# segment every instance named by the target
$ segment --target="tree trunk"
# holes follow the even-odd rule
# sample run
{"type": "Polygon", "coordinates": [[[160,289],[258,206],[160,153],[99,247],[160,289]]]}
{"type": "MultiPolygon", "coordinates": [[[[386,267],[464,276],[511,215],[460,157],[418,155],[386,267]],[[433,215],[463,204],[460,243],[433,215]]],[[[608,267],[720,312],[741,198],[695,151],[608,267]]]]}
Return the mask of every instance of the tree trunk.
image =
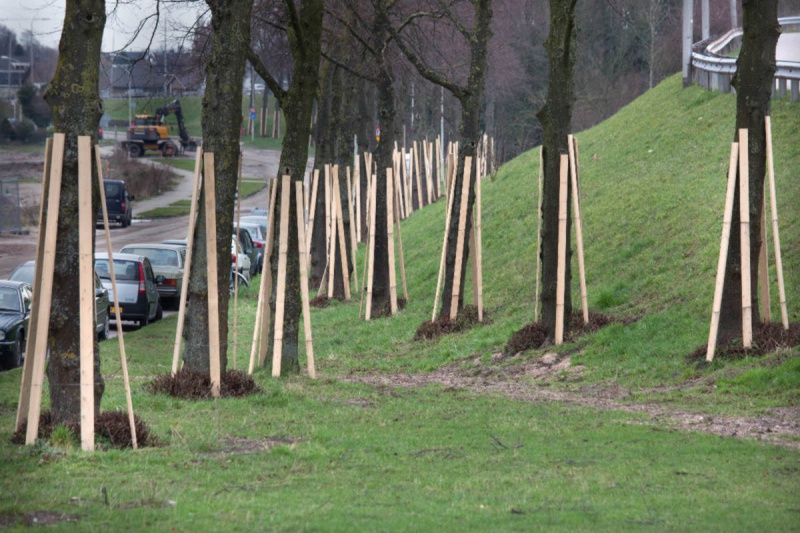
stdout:
{"type": "MultiPolygon", "coordinates": [[[[76,277],[79,267],[78,192],[78,136],[92,136],[95,140],[103,107],[98,88],[101,43],[106,19],[104,0],[67,0],[56,73],[45,95],[52,112],[55,131],[66,135],[59,215],[57,233],[58,252],[55,263],[49,337],[49,363],[47,368],[53,424],[80,423],[80,324],[80,295],[76,277]]],[[[101,374],[98,345],[94,344],[95,414],[99,413],[105,383],[101,374]]],[[[95,168],[92,183],[92,217],[99,203],[99,192],[95,168]]]]}
{"type": "Polygon", "coordinates": [[[455,275],[458,229],[461,207],[465,157],[472,157],[473,168],[470,174],[470,183],[468,187],[467,216],[460,270],[460,285],[458,293],[457,309],[462,309],[467,265],[470,252],[468,235],[472,226],[472,215],[475,198],[476,167],[474,167],[477,148],[481,138],[481,111],[487,70],[488,43],[491,37],[491,0],[478,0],[475,4],[475,27],[470,44],[470,69],[467,87],[463,92],[457,95],[462,105],[462,118],[459,128],[459,158],[455,184],[447,243],[442,305],[440,316],[449,317],[451,313],[453,288],[455,275]]]}
{"type": "Polygon", "coordinates": [[[231,240],[240,154],[239,137],[241,122],[242,88],[245,70],[245,57],[250,44],[250,17],[253,0],[206,0],[212,15],[211,22],[212,28],[211,43],[206,63],[206,89],[203,101],[202,119],[204,152],[214,154],[216,209],[216,237],[217,257],[209,258],[207,254],[205,223],[208,215],[205,208],[205,189],[201,197],[198,221],[195,227],[193,265],[189,280],[188,307],[193,310],[187,317],[184,359],[186,369],[201,372],[209,372],[210,368],[207,271],[208,261],[216,261],[219,307],[220,368],[224,373],[227,361],[229,284],[231,265],[231,240]]]}
{"type": "MultiPolygon", "coordinates": [[[[742,46],[737,62],[737,71],[732,82],[737,91],[736,131],[733,138],[738,141],[738,129],[748,128],[750,244],[751,291],[753,324],[759,321],[758,300],[758,272],[761,235],[762,207],[766,166],[766,143],[765,118],[770,113],[772,88],[776,68],[775,51],[780,29],[777,19],[778,0],[744,0],[743,5],[743,31],[742,46]]],[[[741,242],[739,230],[739,190],[738,178],[733,209],[732,227],[721,307],[719,331],[720,341],[742,336],[741,242]]]]}
{"type": "MultiPolygon", "coordinates": [[[[550,339],[555,337],[558,251],[558,228],[560,156],[568,153],[567,136],[571,131],[571,120],[574,101],[574,71],[576,42],[575,7],[578,0],[550,0],[550,31],[545,46],[549,59],[548,89],[545,105],[537,115],[543,130],[544,173],[542,211],[542,247],[541,251],[542,277],[542,319],[550,339]]],[[[564,306],[564,330],[566,334],[572,309],[571,298],[571,258],[572,254],[570,234],[571,219],[570,186],[568,187],[567,247],[564,306]]]]}
{"type": "MultiPolygon", "coordinates": [[[[293,189],[290,193],[286,291],[281,362],[281,373],[299,373],[298,336],[302,307],[300,287],[299,252],[296,228],[298,214],[296,209],[294,183],[304,179],[308,156],[308,149],[311,132],[311,115],[318,86],[323,12],[323,0],[307,0],[300,5],[299,18],[302,31],[290,32],[290,42],[295,63],[293,75],[289,88],[280,100],[286,123],[279,168],[279,176],[290,175],[293,189]]],[[[274,224],[269,230],[274,232],[274,243],[271,261],[273,281],[273,287],[277,287],[278,257],[280,246],[280,227],[281,209],[280,202],[276,201],[274,224]]],[[[274,290],[271,300],[270,348],[274,338],[276,294],[274,290]]],[[[278,199],[281,199],[281,186],[278,180],[278,199]]],[[[268,357],[267,366],[272,367],[268,357]]]]}

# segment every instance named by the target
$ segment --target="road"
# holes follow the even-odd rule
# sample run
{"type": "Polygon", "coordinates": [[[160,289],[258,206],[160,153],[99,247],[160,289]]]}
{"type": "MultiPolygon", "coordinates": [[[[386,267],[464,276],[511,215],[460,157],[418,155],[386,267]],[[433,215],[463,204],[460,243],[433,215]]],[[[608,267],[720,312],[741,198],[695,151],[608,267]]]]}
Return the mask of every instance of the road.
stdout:
{"type": "MultiPolygon", "coordinates": [[[[166,219],[152,220],[134,218],[132,225],[126,229],[114,226],[110,230],[112,249],[117,250],[127,244],[138,242],[160,242],[167,238],[186,238],[188,226],[188,215],[166,219]]],[[[0,279],[6,279],[18,264],[35,258],[35,250],[38,233],[37,228],[30,228],[30,233],[26,235],[0,234],[0,279]]],[[[271,150],[244,149],[243,154],[243,175],[247,177],[262,178],[277,176],[280,152],[271,150]]],[[[134,201],[134,214],[145,212],[153,208],[166,206],[177,200],[191,198],[192,186],[192,172],[175,170],[182,178],[175,189],[157,197],[142,201],[134,201]]],[[[266,189],[242,201],[242,213],[248,213],[252,207],[266,207],[267,203],[266,189]]],[[[96,251],[103,252],[108,251],[102,230],[96,230],[96,251]]]]}

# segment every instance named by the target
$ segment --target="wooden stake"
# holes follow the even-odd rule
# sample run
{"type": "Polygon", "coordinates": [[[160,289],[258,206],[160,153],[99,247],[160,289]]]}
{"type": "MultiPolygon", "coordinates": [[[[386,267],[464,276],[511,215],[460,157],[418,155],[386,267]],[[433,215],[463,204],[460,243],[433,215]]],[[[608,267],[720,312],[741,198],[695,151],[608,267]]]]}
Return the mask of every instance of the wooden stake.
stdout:
{"type": "Polygon", "coordinates": [[[27,352],[26,357],[33,357],[33,361],[26,435],[26,445],[35,444],[38,434],[44,376],[52,297],[53,281],[61,187],[65,141],[65,134],[55,132],[51,159],[47,208],[47,216],[41,221],[47,221],[43,232],[45,237],[41,275],[41,279],[35,280],[34,284],[40,294],[38,314],[30,318],[36,321],[36,338],[33,352],[27,352]]]}
{"type": "Polygon", "coordinates": [[[539,152],[538,198],[537,199],[538,206],[537,227],[537,240],[536,263],[535,293],[534,312],[534,323],[538,323],[539,313],[539,299],[541,282],[540,278],[541,274],[541,243],[542,221],[542,205],[543,183],[543,145],[541,145],[539,152]]]}
{"type": "Polygon", "coordinates": [[[413,159],[415,179],[417,190],[417,198],[418,204],[417,208],[420,209],[423,207],[422,182],[420,172],[419,154],[419,150],[417,141],[413,141],[413,159]]]}
{"type": "MultiPolygon", "coordinates": [[[[232,348],[233,370],[237,369],[238,335],[238,302],[239,276],[234,276],[234,291],[233,314],[233,339],[232,348]]],[[[240,151],[238,162],[238,176],[237,191],[241,191],[236,196],[236,225],[235,232],[237,236],[237,243],[240,229],[241,215],[241,200],[242,196],[241,192],[242,176],[242,155],[240,151]]]]}
{"type": "Polygon", "coordinates": [[[282,357],[283,331],[287,270],[288,238],[288,233],[290,201],[290,176],[284,174],[282,178],[281,191],[281,213],[279,243],[279,256],[277,280],[276,307],[274,335],[273,354],[272,377],[280,376],[282,357]]]}
{"type": "Polygon", "coordinates": [[[465,159],[464,172],[462,186],[460,210],[455,262],[451,299],[450,314],[450,319],[453,320],[457,317],[458,309],[458,304],[460,295],[461,269],[463,258],[464,243],[466,236],[467,207],[472,166],[472,157],[468,156],[465,159]]]}
{"type": "MultiPolygon", "coordinates": [[[[30,311],[29,329],[26,341],[25,357],[19,397],[17,414],[15,422],[15,431],[20,431],[22,422],[27,421],[30,404],[34,362],[34,346],[36,345],[38,317],[40,307],[40,291],[34,291],[30,311]]],[[[42,178],[42,200],[40,204],[39,219],[39,230],[37,239],[36,258],[34,269],[34,280],[41,283],[45,241],[45,231],[47,215],[46,205],[49,194],[49,182],[53,144],[53,139],[46,139],[44,167],[42,178]]]]}
{"type": "Polygon", "coordinates": [[[259,356],[258,360],[260,366],[265,363],[268,351],[269,339],[268,340],[269,325],[271,313],[270,301],[273,289],[272,282],[272,270],[271,261],[274,245],[274,237],[275,209],[277,197],[278,179],[276,178],[271,181],[267,242],[265,246],[265,264],[262,265],[266,278],[263,290],[259,297],[259,301],[262,308],[261,334],[259,341],[259,356]]]}
{"type": "MultiPolygon", "coordinates": [[[[445,228],[441,256],[434,304],[431,322],[435,322],[438,307],[438,303],[445,267],[447,241],[450,225],[450,219],[453,207],[453,201],[455,185],[455,179],[447,179],[449,187],[447,194],[447,206],[445,220],[445,228]]],[[[449,176],[453,158],[452,154],[448,154],[448,178],[449,176]]]]}
{"type": "MultiPolygon", "coordinates": [[[[306,345],[307,370],[310,378],[315,379],[316,377],[312,333],[310,318],[309,296],[308,283],[308,273],[305,267],[307,261],[304,255],[305,252],[303,247],[299,247],[300,282],[301,288],[302,309],[304,321],[304,333],[306,345]]],[[[302,208],[301,196],[302,192],[302,182],[295,182],[296,200],[296,206],[299,213],[302,208]]],[[[297,222],[298,242],[305,242],[305,236],[304,225],[301,218],[297,217],[297,222]]]]}
{"type": "Polygon", "coordinates": [[[402,180],[403,186],[402,195],[404,206],[404,212],[407,219],[413,211],[413,206],[411,200],[411,194],[410,177],[409,175],[411,158],[409,156],[409,165],[406,161],[406,151],[404,146],[401,157],[402,159],[401,163],[402,169],[402,180]]]}
{"type": "Polygon", "coordinates": [[[94,451],[95,415],[94,380],[95,305],[95,291],[93,262],[93,240],[95,213],[92,209],[91,193],[92,181],[92,159],[91,136],[78,136],[78,196],[79,254],[79,300],[80,318],[79,322],[80,356],[80,400],[81,446],[83,451],[94,451]]]}
{"type": "Polygon", "coordinates": [[[313,182],[311,195],[308,227],[306,245],[306,254],[308,262],[307,267],[309,271],[311,267],[310,262],[310,250],[314,227],[314,223],[318,190],[319,174],[319,170],[315,168],[313,175],[313,182]]]}
{"type": "Polygon", "coordinates": [[[483,288],[482,265],[482,197],[481,189],[482,188],[480,180],[477,180],[475,188],[476,193],[475,206],[476,214],[474,218],[474,236],[475,234],[474,257],[475,271],[476,275],[474,280],[475,288],[474,290],[477,295],[476,306],[478,310],[479,322],[483,321],[484,308],[483,307],[483,288]]]}
{"type": "MultiPolygon", "coordinates": [[[[338,175],[338,165],[333,167],[333,195],[332,206],[336,221],[336,232],[338,235],[338,244],[340,251],[339,255],[341,264],[343,286],[346,302],[351,299],[350,283],[348,267],[347,253],[343,223],[343,217],[340,190],[340,183],[338,175]]],[[[332,261],[330,271],[330,278],[334,279],[334,264],[332,261]]],[[[332,287],[329,296],[333,294],[332,287]]]]}
{"type": "MultiPolygon", "coordinates": [[[[398,239],[399,261],[404,298],[408,303],[408,294],[405,269],[403,245],[401,227],[399,213],[399,206],[395,211],[395,223],[398,239]]],[[[400,177],[399,173],[394,173],[395,192],[394,196],[397,207],[398,206],[402,205],[400,198],[400,188],[399,183],[400,177]]]]}
{"type": "MultiPolygon", "coordinates": [[[[370,248],[369,244],[370,240],[370,233],[369,220],[367,217],[367,241],[365,251],[364,263],[362,271],[362,284],[368,283],[367,278],[367,269],[369,262],[370,252],[370,248]]],[[[360,292],[359,318],[362,318],[364,298],[365,298],[366,286],[360,292]]],[[[365,208],[368,214],[369,210],[369,206],[371,195],[368,194],[365,208]]],[[[370,184],[370,176],[367,174],[367,192],[371,191],[370,184]]]]}
{"type": "Polygon", "coordinates": [[[570,175],[573,192],[572,193],[573,214],[576,234],[578,262],[579,268],[581,298],[584,323],[589,325],[589,315],[584,256],[583,238],[581,209],[579,196],[577,159],[576,154],[575,139],[572,135],[568,135],[568,151],[570,167],[570,175]]]}
{"type": "MultiPolygon", "coordinates": [[[[352,185],[350,167],[346,167],[347,189],[348,210],[350,223],[349,223],[351,247],[351,259],[353,266],[353,276],[356,290],[358,290],[358,279],[357,272],[356,251],[357,245],[353,205],[352,185]]],[[[348,276],[348,284],[350,282],[348,276]]]]}
{"type": "Polygon", "coordinates": [[[766,195],[762,193],[762,202],[760,231],[761,245],[759,249],[759,265],[758,270],[759,280],[758,284],[761,309],[761,318],[764,323],[771,323],[770,296],[769,282],[768,261],[768,249],[766,235],[766,195]]]}
{"type": "Polygon", "coordinates": [[[207,267],[208,299],[209,354],[210,358],[209,365],[212,397],[216,398],[220,397],[221,374],[219,305],[217,257],[215,181],[214,153],[205,152],[204,157],[204,176],[205,196],[207,267]]]}
{"type": "Polygon", "coordinates": [[[742,299],[742,344],[744,348],[752,348],[752,305],[751,282],[750,253],[749,191],[749,174],[748,129],[739,129],[739,186],[740,222],[741,265],[742,299]]]}
{"type": "Polygon", "coordinates": [[[435,196],[437,200],[441,197],[442,177],[442,166],[443,162],[442,159],[441,144],[442,140],[438,135],[435,142],[436,160],[436,176],[435,183],[436,185],[435,196]]]}
{"type": "Polygon", "coordinates": [[[392,168],[386,168],[386,207],[387,211],[386,216],[388,251],[389,274],[390,306],[392,315],[395,315],[397,311],[397,295],[395,261],[394,236],[394,207],[393,209],[394,200],[393,173],[392,168]]]}
{"type": "MultiPolygon", "coordinates": [[[[180,298],[171,372],[173,376],[177,373],[179,364],[181,346],[185,321],[186,305],[188,294],[190,272],[192,267],[194,235],[199,208],[198,203],[199,194],[202,184],[200,177],[203,159],[203,147],[198,147],[196,153],[189,221],[186,254],[184,266],[184,281],[182,285],[180,298]]],[[[117,316],[118,336],[120,336],[122,329],[120,320],[117,316]]],[[[111,251],[110,238],[107,234],[108,242],[107,249],[111,251]]],[[[112,283],[115,283],[115,279],[112,271],[112,283]]],[[[105,206],[105,202],[101,200],[101,205],[105,206]]],[[[115,308],[120,307],[115,302],[115,308]]],[[[100,193],[104,197],[104,190],[100,193]]],[[[116,287],[114,293],[116,294],[116,287]]]]}
{"type": "Polygon", "coordinates": [[[567,218],[568,172],[569,166],[568,155],[562,154],[560,157],[560,178],[559,201],[559,216],[557,270],[556,315],[555,338],[555,344],[559,345],[563,343],[564,337],[565,307],[566,248],[567,234],[567,218]]]}
{"type": "Polygon", "coordinates": [[[371,318],[372,300],[372,295],[374,276],[374,251],[375,247],[376,199],[377,177],[373,175],[372,184],[370,188],[369,227],[368,264],[366,304],[365,318],[368,322],[371,318]]]}
{"type": "MultiPolygon", "coordinates": [[[[331,208],[331,185],[332,181],[331,174],[331,165],[327,164],[324,167],[325,191],[325,234],[326,252],[329,256],[331,252],[331,248],[334,247],[332,236],[334,231],[332,227],[331,208]]],[[[333,263],[330,259],[328,263],[331,266],[333,263]]]]}
{"type": "Polygon", "coordinates": [[[779,300],[781,311],[782,323],[785,330],[789,329],[788,315],[786,297],[783,274],[783,269],[780,242],[778,220],[774,168],[771,126],[771,117],[765,117],[768,176],[770,191],[770,204],[772,219],[773,246],[775,254],[776,274],[779,290],[779,300]]]}
{"type": "MultiPolygon", "coordinates": [[[[259,293],[254,326],[248,370],[248,374],[252,375],[255,366],[256,354],[259,350],[260,343],[264,336],[264,332],[262,326],[264,312],[264,308],[269,308],[265,295],[267,284],[267,278],[271,281],[270,262],[270,257],[265,246],[264,256],[259,287],[259,293]]],[[[305,259],[305,239],[298,241],[298,248],[303,254],[303,259],[305,259]]],[[[271,197],[272,190],[275,190],[274,181],[268,182],[268,197],[271,197]]],[[[273,227],[268,223],[268,232],[272,234],[273,227]]],[[[298,216],[298,221],[303,222],[301,217],[298,216]]],[[[305,266],[301,262],[301,271],[305,266]]]]}
{"type": "Polygon", "coordinates": [[[736,183],[739,145],[735,141],[731,147],[723,221],[723,225],[717,271],[712,311],[712,317],[707,348],[706,360],[709,362],[713,361],[718,335],[718,331],[725,274],[727,266],[727,260],[731,230],[733,208],[736,183]]]}
{"type": "Polygon", "coordinates": [[[354,162],[354,173],[355,213],[353,222],[356,227],[356,242],[362,242],[362,229],[361,214],[362,210],[361,201],[361,183],[360,158],[356,155],[354,162]]]}
{"type": "MultiPolygon", "coordinates": [[[[335,208],[335,199],[332,195],[332,180],[326,180],[326,222],[329,227],[327,249],[328,256],[326,269],[327,273],[327,299],[333,298],[334,292],[335,270],[335,264],[337,244],[337,214],[335,208]]],[[[331,175],[326,172],[326,178],[331,175]]]]}
{"type": "Polygon", "coordinates": [[[424,142],[425,150],[425,163],[426,187],[427,204],[433,203],[433,179],[432,175],[433,171],[433,163],[432,159],[433,153],[433,144],[426,141],[424,142]]]}

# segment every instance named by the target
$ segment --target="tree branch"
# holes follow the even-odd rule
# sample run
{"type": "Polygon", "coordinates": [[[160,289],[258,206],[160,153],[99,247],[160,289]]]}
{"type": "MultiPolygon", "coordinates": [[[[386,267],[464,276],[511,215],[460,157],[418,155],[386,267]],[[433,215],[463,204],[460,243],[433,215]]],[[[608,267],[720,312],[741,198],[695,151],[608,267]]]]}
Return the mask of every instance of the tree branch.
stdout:
{"type": "Polygon", "coordinates": [[[286,97],[287,93],[274,78],[251,46],[247,50],[247,59],[255,70],[264,81],[279,102],[280,102],[286,97]]]}

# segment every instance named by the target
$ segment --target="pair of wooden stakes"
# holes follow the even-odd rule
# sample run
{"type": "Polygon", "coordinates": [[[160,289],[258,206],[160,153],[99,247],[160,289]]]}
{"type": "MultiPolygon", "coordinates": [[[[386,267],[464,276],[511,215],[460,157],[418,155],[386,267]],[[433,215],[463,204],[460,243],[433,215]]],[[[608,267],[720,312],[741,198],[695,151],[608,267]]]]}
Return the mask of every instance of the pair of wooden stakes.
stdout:
{"type": "MultiPolygon", "coordinates": [[[[26,343],[26,353],[16,423],[17,431],[27,419],[26,445],[34,444],[38,435],[42,398],[53,287],[53,278],[57,245],[57,229],[66,136],[60,132],[46,143],[42,201],[40,211],[34,283],[35,290],[30,312],[31,322],[26,343]]],[[[78,190],[80,327],[80,408],[81,446],[84,451],[94,451],[95,408],[94,395],[94,352],[96,311],[95,306],[94,259],[93,240],[96,213],[92,208],[92,152],[91,137],[81,135],[78,139],[78,190]]],[[[109,260],[119,343],[132,445],[136,450],[137,442],[129,377],[113,266],[113,261],[109,260]]],[[[106,243],[110,255],[111,245],[99,151],[95,146],[94,153],[100,192],[106,243]]]]}
{"type": "MultiPolygon", "coordinates": [[[[738,129],[739,142],[732,143],[730,156],[722,232],[709,337],[706,356],[708,362],[713,361],[717,343],[723,288],[726,271],[738,167],[740,230],[742,313],[742,344],[744,348],[751,348],[753,340],[752,319],[752,304],[750,254],[750,231],[748,129],[738,129]]],[[[775,184],[771,126],[771,120],[768,115],[765,119],[767,166],[773,238],[778,288],[783,327],[788,331],[789,327],[780,245],[775,184]]],[[[766,232],[766,195],[763,195],[761,230],[761,245],[759,255],[759,273],[760,301],[764,322],[771,321],[766,232]]]]}
{"type": "MultiPolygon", "coordinates": [[[[579,182],[578,151],[577,138],[568,134],[568,153],[559,155],[559,193],[557,267],[556,312],[555,344],[562,344],[564,340],[565,320],[566,267],[567,245],[568,197],[568,179],[572,187],[573,222],[575,229],[579,270],[581,301],[584,323],[589,324],[588,300],[587,294],[579,182]]],[[[541,207],[543,188],[543,145],[540,149],[539,184],[539,197],[540,205],[538,223],[536,282],[534,316],[534,322],[538,322],[541,266],[541,241],[542,211],[541,207]]]]}

